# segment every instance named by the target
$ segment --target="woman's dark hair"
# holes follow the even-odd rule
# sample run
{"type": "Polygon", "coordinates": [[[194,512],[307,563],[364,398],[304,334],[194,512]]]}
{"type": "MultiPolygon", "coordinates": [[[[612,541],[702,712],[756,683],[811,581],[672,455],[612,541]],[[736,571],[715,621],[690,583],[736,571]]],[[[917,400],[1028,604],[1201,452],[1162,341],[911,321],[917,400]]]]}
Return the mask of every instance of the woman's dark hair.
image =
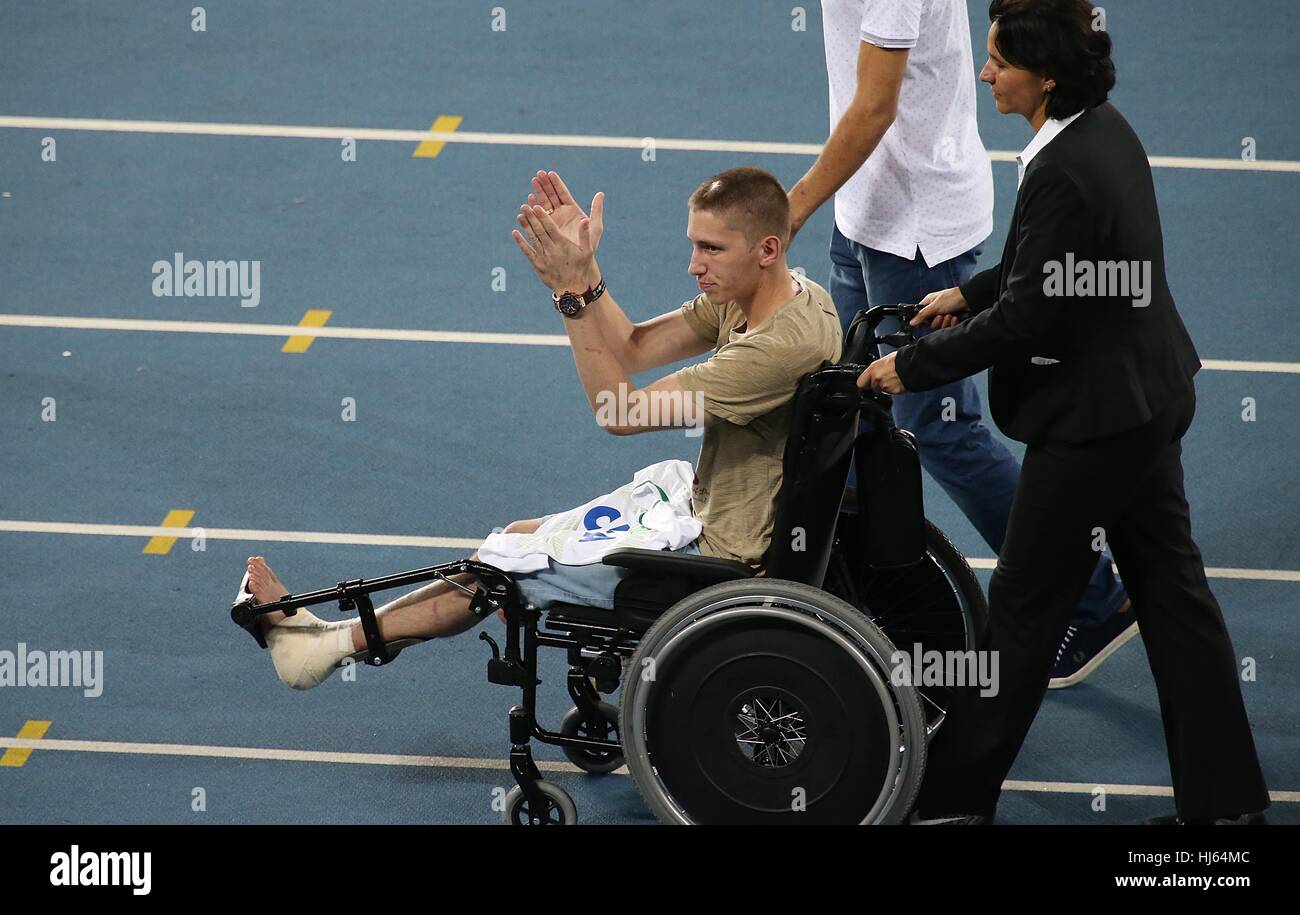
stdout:
{"type": "Polygon", "coordinates": [[[990,22],[997,22],[996,47],[1003,58],[1012,65],[1055,80],[1055,87],[1048,96],[1046,113],[1049,118],[1060,119],[1104,103],[1115,83],[1115,70],[1111,57],[1112,42],[1104,27],[1104,13],[1087,0],[992,0],[989,9],[990,22]]]}

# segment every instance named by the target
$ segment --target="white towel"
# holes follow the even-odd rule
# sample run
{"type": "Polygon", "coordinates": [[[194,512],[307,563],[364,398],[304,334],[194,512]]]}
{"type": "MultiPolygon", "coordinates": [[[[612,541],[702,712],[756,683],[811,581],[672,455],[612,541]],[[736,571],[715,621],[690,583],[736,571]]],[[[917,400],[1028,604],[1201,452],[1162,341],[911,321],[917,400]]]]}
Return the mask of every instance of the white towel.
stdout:
{"type": "Polygon", "coordinates": [[[495,533],[486,538],[478,552],[480,560],[509,572],[530,572],[546,568],[550,559],[562,564],[581,565],[597,563],[612,549],[629,547],[671,550],[681,549],[699,537],[703,524],[691,514],[691,491],[694,473],[691,463],[679,459],[656,463],[637,472],[632,481],[610,493],[573,509],[549,516],[533,534],[495,533]]]}

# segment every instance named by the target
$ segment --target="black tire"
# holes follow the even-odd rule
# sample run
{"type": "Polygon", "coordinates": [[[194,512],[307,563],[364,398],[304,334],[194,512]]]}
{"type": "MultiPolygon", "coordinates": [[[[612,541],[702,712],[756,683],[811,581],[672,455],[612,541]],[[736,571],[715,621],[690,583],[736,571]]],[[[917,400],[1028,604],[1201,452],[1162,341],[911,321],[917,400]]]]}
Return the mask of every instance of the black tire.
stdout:
{"type": "MultiPolygon", "coordinates": [[[[611,703],[601,701],[597,706],[604,718],[605,724],[593,727],[591,722],[587,721],[577,707],[571,708],[562,720],[559,731],[564,736],[579,736],[618,740],[618,708],[611,703]]],[[[570,746],[561,746],[563,753],[575,765],[587,772],[595,774],[604,774],[614,771],[624,764],[623,754],[619,751],[599,751],[570,746]]]]}
{"type": "Polygon", "coordinates": [[[636,786],[655,816],[667,823],[900,823],[913,803],[923,774],[926,745],[925,717],[915,689],[890,683],[892,643],[856,609],[819,588],[783,580],[759,578],[722,583],[692,594],[668,610],[641,638],[623,685],[621,716],[624,755],[636,786]]]}
{"type": "Polygon", "coordinates": [[[537,786],[545,797],[547,806],[535,823],[530,811],[528,799],[519,785],[513,786],[505,796],[502,814],[502,822],[508,825],[574,825],[577,821],[576,807],[570,795],[556,784],[543,780],[537,782],[537,786]]]}
{"type": "MultiPolygon", "coordinates": [[[[824,584],[825,589],[854,605],[871,619],[900,650],[911,653],[919,642],[921,650],[956,651],[976,650],[989,620],[985,594],[964,557],[938,528],[926,520],[926,558],[916,565],[900,570],[876,570],[859,559],[855,568],[851,558],[864,555],[857,534],[856,515],[841,514],[833,553],[824,584]]],[[[951,699],[951,690],[944,686],[918,686],[931,735],[940,726],[951,699]]]]}

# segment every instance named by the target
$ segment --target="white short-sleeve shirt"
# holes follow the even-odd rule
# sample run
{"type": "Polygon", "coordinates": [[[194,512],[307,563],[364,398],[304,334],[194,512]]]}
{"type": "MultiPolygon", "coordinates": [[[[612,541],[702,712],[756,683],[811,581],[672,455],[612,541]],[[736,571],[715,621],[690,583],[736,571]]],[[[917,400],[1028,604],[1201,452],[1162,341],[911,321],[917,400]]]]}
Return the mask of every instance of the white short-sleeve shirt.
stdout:
{"type": "Polygon", "coordinates": [[[965,0],[822,0],[823,26],[828,75],[831,131],[838,124],[856,93],[859,46],[864,41],[883,48],[910,48],[895,120],[871,156],[835,195],[835,221],[843,235],[867,247],[911,260],[919,248],[927,265],[933,266],[974,248],[992,232],[993,187],[990,163],[976,124],[975,69],[965,0]]]}

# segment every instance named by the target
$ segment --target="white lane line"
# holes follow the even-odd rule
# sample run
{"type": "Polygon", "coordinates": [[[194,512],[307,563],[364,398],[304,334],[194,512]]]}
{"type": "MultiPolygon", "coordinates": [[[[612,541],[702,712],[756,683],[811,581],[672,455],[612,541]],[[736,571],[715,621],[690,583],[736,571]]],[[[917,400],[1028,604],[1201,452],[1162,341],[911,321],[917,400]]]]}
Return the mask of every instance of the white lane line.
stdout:
{"type": "Polygon", "coordinates": [[[1214,567],[1205,567],[1207,577],[1228,579],[1271,581],[1300,581],[1300,571],[1284,570],[1270,570],[1214,567]]]}
{"type": "MultiPolygon", "coordinates": [[[[303,329],[300,325],[105,318],[0,314],[0,326],[92,330],[224,334],[283,337],[302,335],[303,329]]],[[[457,343],[569,346],[568,335],[413,330],[327,326],[311,327],[311,336],[345,339],[457,343]]]]}
{"type": "Polygon", "coordinates": [[[1300,363],[1290,362],[1220,360],[1202,359],[1202,367],[1208,370],[1247,372],[1286,373],[1300,374],[1300,363]]]}
{"type": "MultiPolygon", "coordinates": [[[[36,739],[0,738],[0,747],[33,750],[211,758],[223,758],[361,765],[379,765],[436,768],[460,768],[509,771],[509,760],[472,758],[222,746],[58,739],[36,739]]],[[[1114,796],[1173,797],[1172,787],[1140,785],[1008,780],[1003,785],[1004,790],[1056,793],[1092,794],[1099,787],[1114,796]]],[[[579,773],[583,771],[568,762],[537,761],[540,770],[552,772],[579,773]]],[[[1270,798],[1275,802],[1300,802],[1300,791],[1270,791],[1270,798]]],[[[612,774],[628,775],[627,767],[621,767],[612,774]]]]}
{"type": "MultiPolygon", "coordinates": [[[[1090,794],[1102,788],[1106,794],[1137,797],[1174,797],[1173,787],[1123,784],[1098,784],[1012,780],[1008,779],[1003,784],[1003,789],[1033,792],[1090,794]]],[[[1269,791],[1271,801],[1295,803],[1300,802],[1300,791],[1269,791]]]]}
{"type": "MultiPolygon", "coordinates": [[[[146,538],[161,536],[177,538],[194,538],[201,534],[208,540],[252,541],[407,547],[419,548],[478,549],[483,539],[386,535],[343,532],[329,532],[187,527],[182,528],[157,526],[59,522],[0,519],[0,533],[57,534],[146,538]]],[[[1223,567],[1206,567],[1207,577],[1246,580],[1300,582],[1300,570],[1255,569],[1223,567]]],[[[996,565],[996,558],[966,557],[972,569],[993,569],[996,565]]]]}
{"type": "MultiPolygon", "coordinates": [[[[314,139],[344,139],[415,143],[431,140],[440,142],[491,145],[616,149],[642,149],[647,137],[477,132],[470,131],[440,132],[421,130],[201,122],[7,116],[0,116],[0,128],[63,130],[182,135],[314,139]]],[[[652,137],[657,150],[748,153],[817,156],[822,149],[821,143],[805,143],[652,137]]],[[[1238,158],[1150,156],[1152,167],[1237,171],[1300,172],[1300,162],[1285,160],[1244,161],[1238,158]]],[[[1014,162],[1017,151],[990,150],[991,161],[1014,162]]]]}
{"type": "MultiPolygon", "coordinates": [[[[301,325],[108,318],[46,315],[0,314],[0,326],[57,329],[226,334],[282,337],[302,334],[301,325]]],[[[311,336],[346,339],[454,343],[528,345],[567,347],[570,343],[566,334],[531,334],[366,328],[327,325],[312,328],[311,336]]],[[[1224,360],[1201,360],[1204,369],[1222,371],[1300,374],[1300,362],[1224,360]]]]}
{"type": "MultiPolygon", "coordinates": [[[[1205,567],[1206,577],[1215,578],[1245,580],[1300,582],[1300,570],[1253,569],[1228,567],[1205,567]]],[[[996,568],[997,558],[967,557],[967,563],[974,569],[992,570],[996,568]]],[[[1117,574],[1119,569],[1112,564],[1117,574]]]]}
{"type": "MultiPolygon", "coordinates": [[[[0,738],[0,747],[13,745],[19,749],[145,755],[223,758],[366,765],[409,766],[440,768],[462,768],[509,771],[509,759],[486,759],[455,757],[385,754],[223,746],[58,739],[21,740],[16,738],[0,738]]],[[[562,762],[538,761],[537,766],[544,771],[579,773],[583,771],[573,764],[562,762]]]]}
{"type": "Polygon", "coordinates": [[[164,536],[178,538],[193,538],[200,535],[209,540],[257,541],[425,548],[477,549],[484,539],[406,536],[337,532],[294,531],[192,527],[182,528],[154,526],[23,521],[0,519],[0,532],[143,537],[164,536]]]}

